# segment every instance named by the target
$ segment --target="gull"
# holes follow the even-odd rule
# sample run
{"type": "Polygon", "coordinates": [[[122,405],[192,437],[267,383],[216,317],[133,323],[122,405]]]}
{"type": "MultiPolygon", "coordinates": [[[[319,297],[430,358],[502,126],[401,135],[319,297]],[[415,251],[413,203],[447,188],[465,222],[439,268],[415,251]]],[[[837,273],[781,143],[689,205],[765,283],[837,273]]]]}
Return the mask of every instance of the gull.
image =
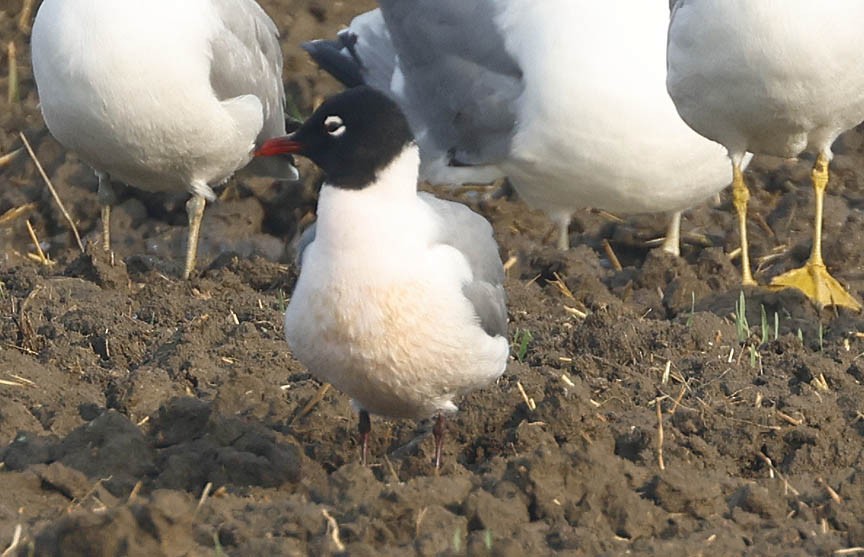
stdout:
{"type": "Polygon", "coordinates": [[[285,335],[295,357],[314,375],[349,395],[358,411],[363,463],[366,459],[371,413],[390,417],[419,419],[438,415],[434,429],[436,470],[440,467],[445,414],[457,411],[454,399],[497,380],[505,369],[509,354],[503,267],[489,222],[465,206],[417,192],[419,154],[410,129],[399,107],[382,93],[369,87],[357,87],[326,100],[302,126],[291,135],[266,141],[257,153],[260,157],[294,152],[310,159],[324,171],[314,231],[307,234],[300,253],[301,271],[285,314],[285,335]]]}
{"type": "MultiPolygon", "coordinates": [[[[114,178],[146,191],[192,193],[187,205],[189,229],[184,275],[187,279],[195,267],[198,237],[206,201],[216,200],[212,187],[220,184],[251,160],[253,151],[264,139],[284,135],[282,58],[276,26],[254,0],[46,0],[40,5],[32,31],[32,64],[43,116],[50,132],[63,145],[76,153],[96,171],[102,220],[103,247],[110,251],[110,210],[115,199],[110,180],[114,178]]],[[[283,179],[297,179],[297,172],[288,158],[261,167],[259,172],[283,179]]]]}
{"type": "Polygon", "coordinates": [[[864,41],[859,25],[864,19],[864,4],[858,0],[834,0],[823,2],[804,0],[679,0],[673,3],[668,39],[668,89],[683,119],[698,132],[726,146],[733,169],[733,200],[738,215],[742,256],[742,283],[755,285],[749,265],[746,218],[749,193],[741,171],[742,156],[745,151],[792,158],[807,150],[817,155],[811,174],[816,197],[812,253],[804,266],[773,278],[771,285],[798,288],[819,306],[835,305],[860,310],[860,303],[826,270],[821,251],[822,207],[832,156],[831,145],[839,134],[864,120],[864,66],[860,65],[864,41]]]}
{"type": "Polygon", "coordinates": [[[666,4],[641,0],[476,0],[379,0],[380,9],[359,15],[334,41],[318,40],[304,46],[321,66],[348,86],[364,83],[386,92],[405,110],[421,150],[422,176],[432,182],[460,181],[446,171],[473,171],[507,176],[520,196],[530,205],[544,210],[559,227],[558,246],[569,246],[568,226],[575,210],[588,207],[629,214],[664,212],[672,215],[664,249],[678,255],[680,212],[713,196],[732,181],[723,147],[696,134],[681,120],[665,88],[665,49],[669,13],[666,4]]]}

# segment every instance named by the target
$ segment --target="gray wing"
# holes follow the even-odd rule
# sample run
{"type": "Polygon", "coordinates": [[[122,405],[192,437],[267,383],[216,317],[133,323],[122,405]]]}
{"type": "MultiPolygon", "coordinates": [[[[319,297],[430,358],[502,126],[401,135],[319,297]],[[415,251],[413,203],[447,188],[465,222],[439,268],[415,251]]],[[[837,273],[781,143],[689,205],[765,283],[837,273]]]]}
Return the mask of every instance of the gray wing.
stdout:
{"type": "Polygon", "coordinates": [[[264,125],[258,137],[258,141],[285,134],[284,111],[284,90],[281,76],[283,63],[281,50],[278,40],[279,32],[274,22],[254,0],[210,0],[226,31],[218,34],[211,42],[212,58],[210,78],[214,92],[222,100],[248,94],[256,95],[264,106],[264,125]]]}
{"type": "Polygon", "coordinates": [[[466,257],[473,274],[473,281],[463,286],[463,294],[473,305],[482,328],[491,336],[507,336],[507,319],[506,296],[503,284],[504,278],[504,270],[492,232],[492,228],[487,220],[462,204],[438,199],[432,195],[420,192],[419,196],[439,217],[443,225],[437,242],[451,246],[458,250],[466,257]]]}
{"type": "Polygon", "coordinates": [[[315,239],[316,235],[317,223],[313,223],[303,231],[298,241],[296,249],[296,262],[298,266],[302,265],[302,258],[306,249],[315,239]]]}
{"type": "Polygon", "coordinates": [[[669,0],[669,5],[670,13],[673,17],[674,16],[674,12],[682,6],[688,1],[686,0],[669,0]]]}
{"type": "Polygon", "coordinates": [[[380,0],[381,10],[398,58],[398,68],[404,76],[404,94],[407,112],[420,115],[428,128],[429,135],[443,151],[448,152],[455,164],[478,165],[496,164],[508,155],[516,121],[515,105],[524,88],[521,69],[505,48],[504,38],[495,24],[496,4],[491,0],[380,0]]]}
{"type": "Polygon", "coordinates": [[[516,121],[515,102],[524,89],[521,70],[505,48],[504,40],[494,23],[495,4],[490,0],[382,0],[380,9],[358,15],[336,40],[321,40],[305,43],[304,47],[321,67],[350,87],[364,83],[390,94],[404,111],[419,142],[425,158],[438,158],[432,150],[448,156],[452,163],[476,166],[493,166],[507,157],[516,121]]]}

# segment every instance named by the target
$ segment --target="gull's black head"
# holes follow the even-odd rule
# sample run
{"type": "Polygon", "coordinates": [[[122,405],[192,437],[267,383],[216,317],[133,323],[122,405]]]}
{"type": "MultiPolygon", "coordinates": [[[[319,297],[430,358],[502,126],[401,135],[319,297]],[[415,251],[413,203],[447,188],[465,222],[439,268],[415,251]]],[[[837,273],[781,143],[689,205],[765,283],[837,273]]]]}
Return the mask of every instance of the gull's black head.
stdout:
{"type": "Polygon", "coordinates": [[[297,153],[310,159],[324,171],[328,183],[334,186],[349,189],[361,189],[371,184],[380,170],[389,165],[414,138],[403,114],[395,102],[382,93],[362,85],[327,99],[294,133],[284,137],[267,140],[256,152],[256,156],[270,156],[287,153],[297,153]]]}

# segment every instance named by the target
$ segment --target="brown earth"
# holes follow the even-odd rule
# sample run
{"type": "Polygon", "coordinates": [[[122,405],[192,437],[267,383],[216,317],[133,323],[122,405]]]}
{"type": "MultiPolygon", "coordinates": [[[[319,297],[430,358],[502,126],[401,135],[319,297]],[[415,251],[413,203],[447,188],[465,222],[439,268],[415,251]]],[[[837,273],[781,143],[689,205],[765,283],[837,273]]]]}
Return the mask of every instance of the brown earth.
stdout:
{"type": "MultiPolygon", "coordinates": [[[[320,385],[292,358],[282,335],[281,316],[297,274],[290,245],[311,217],[318,174],[306,164],[302,186],[238,177],[205,215],[201,274],[187,282],[178,279],[185,229],[184,201],[123,190],[114,222],[114,263],[96,247],[98,214],[93,175],[46,134],[38,109],[24,34],[18,27],[19,1],[0,9],[0,38],[18,44],[22,101],[0,109],[0,154],[20,147],[19,131],[25,131],[89,248],[80,254],[56,205],[26,153],[0,170],[0,215],[19,207],[23,214],[0,222],[0,551],[5,555],[458,555],[823,555],[864,545],[864,413],[862,318],[846,311],[819,313],[796,292],[745,291],[748,328],[739,338],[737,263],[727,255],[738,243],[726,193],[717,207],[699,207],[684,217],[685,247],[680,260],[651,250],[649,240],[663,234],[662,217],[620,219],[587,210],[577,216],[571,231],[575,248],[564,254],[552,248],[553,226],[517,201],[466,189],[442,193],[463,200],[493,221],[504,259],[514,258],[507,281],[514,357],[500,382],[465,399],[450,424],[442,474],[432,474],[430,424],[374,419],[371,467],[359,466],[354,417],[345,396],[331,390],[311,406],[320,385]],[[27,218],[53,264],[34,261],[27,218]],[[616,272],[602,244],[606,239],[624,266],[616,272]]],[[[760,283],[803,261],[809,251],[811,207],[807,160],[790,162],[762,159],[748,173],[754,195],[750,224],[760,283]]],[[[825,255],[831,269],[860,299],[864,290],[861,248],[864,231],[864,139],[854,131],[840,140],[826,206],[825,255]]],[[[265,1],[284,34],[286,86],[301,116],[337,85],[318,72],[295,45],[305,39],[329,35],[372,2],[265,1]]],[[[0,91],[6,92],[8,62],[0,61],[0,91]]]]}

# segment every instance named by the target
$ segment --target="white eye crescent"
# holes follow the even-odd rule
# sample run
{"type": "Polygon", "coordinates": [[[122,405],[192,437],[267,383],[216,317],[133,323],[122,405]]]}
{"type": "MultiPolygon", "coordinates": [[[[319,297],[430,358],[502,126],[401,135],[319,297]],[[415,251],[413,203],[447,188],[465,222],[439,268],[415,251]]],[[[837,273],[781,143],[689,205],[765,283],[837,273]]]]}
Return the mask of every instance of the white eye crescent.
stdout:
{"type": "Polygon", "coordinates": [[[337,137],[341,136],[345,131],[345,126],[342,119],[338,116],[332,115],[326,118],[324,122],[324,127],[328,134],[332,136],[337,137]]]}

